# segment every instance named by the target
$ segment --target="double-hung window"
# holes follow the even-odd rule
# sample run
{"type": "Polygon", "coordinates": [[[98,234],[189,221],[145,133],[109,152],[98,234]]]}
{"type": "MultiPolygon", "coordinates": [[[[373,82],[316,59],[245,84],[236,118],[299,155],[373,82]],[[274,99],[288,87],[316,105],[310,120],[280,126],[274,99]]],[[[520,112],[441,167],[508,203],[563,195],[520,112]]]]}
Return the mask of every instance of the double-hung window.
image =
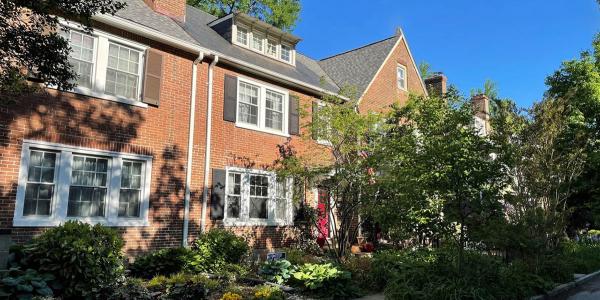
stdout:
{"type": "Polygon", "coordinates": [[[281,45],[280,58],[283,60],[287,62],[291,62],[291,54],[292,52],[291,47],[283,44],[281,45]]]}
{"type": "Polygon", "coordinates": [[[267,39],[267,41],[266,54],[275,57],[277,57],[277,43],[274,41],[270,39],[267,39]]]}
{"type": "Polygon", "coordinates": [[[243,27],[237,26],[236,35],[236,39],[238,43],[247,46],[248,44],[248,31],[247,29],[243,27]]]}
{"type": "Polygon", "coordinates": [[[291,180],[285,179],[279,179],[274,173],[265,171],[235,168],[227,169],[225,216],[225,224],[232,226],[255,225],[289,225],[292,221],[292,211],[293,207],[292,203],[291,180]]]}
{"type": "Polygon", "coordinates": [[[71,51],[69,57],[69,61],[78,76],[74,92],[104,99],[123,102],[141,106],[146,106],[140,102],[142,81],[144,52],[148,48],[143,45],[97,30],[90,34],[85,33],[75,26],[60,33],[68,40],[71,51]]]}
{"type": "Polygon", "coordinates": [[[71,219],[75,219],[112,226],[143,226],[147,224],[147,217],[150,182],[151,157],[139,155],[98,150],[34,141],[24,141],[14,221],[14,226],[54,226],[71,219]]]}
{"type": "Polygon", "coordinates": [[[238,89],[237,124],[241,127],[260,130],[283,135],[287,134],[287,105],[288,93],[273,87],[244,79],[238,79],[238,89]]]}
{"type": "Polygon", "coordinates": [[[251,47],[255,50],[261,52],[263,52],[263,43],[264,37],[262,34],[255,32],[253,32],[252,35],[252,40],[251,47]]]}
{"type": "Polygon", "coordinates": [[[398,64],[397,67],[397,85],[399,89],[403,90],[407,90],[407,72],[406,67],[400,64],[398,64]]]}

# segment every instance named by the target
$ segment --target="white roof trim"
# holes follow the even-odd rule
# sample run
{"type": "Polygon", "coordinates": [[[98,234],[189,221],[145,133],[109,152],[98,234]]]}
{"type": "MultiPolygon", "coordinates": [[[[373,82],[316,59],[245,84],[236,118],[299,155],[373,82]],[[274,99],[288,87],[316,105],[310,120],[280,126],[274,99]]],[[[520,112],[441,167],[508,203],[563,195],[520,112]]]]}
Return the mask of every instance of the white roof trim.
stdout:
{"type": "Polygon", "coordinates": [[[158,41],[174,47],[183,50],[196,54],[200,52],[215,56],[219,56],[220,60],[229,62],[242,67],[248,71],[260,75],[266,76],[273,79],[290,83],[295,86],[303,88],[315,92],[335,96],[347,101],[350,100],[346,97],[338,94],[304,82],[261,67],[223,54],[183,40],[169,36],[156,30],[126,19],[120,17],[109,15],[94,15],[93,19],[100,22],[158,41]]]}
{"type": "MultiPolygon", "coordinates": [[[[398,40],[391,49],[383,62],[379,67],[377,71],[365,89],[360,96],[357,105],[361,103],[364,95],[369,89],[382,70],[384,66],[390,58],[398,46],[401,41],[404,41],[410,58],[419,78],[419,80],[424,91],[425,95],[427,95],[427,91],[424,83],[421,77],[420,73],[412,55],[409,47],[407,42],[406,42],[404,34],[402,33],[398,40]]],[[[407,88],[408,90],[408,83],[407,88]]]]}

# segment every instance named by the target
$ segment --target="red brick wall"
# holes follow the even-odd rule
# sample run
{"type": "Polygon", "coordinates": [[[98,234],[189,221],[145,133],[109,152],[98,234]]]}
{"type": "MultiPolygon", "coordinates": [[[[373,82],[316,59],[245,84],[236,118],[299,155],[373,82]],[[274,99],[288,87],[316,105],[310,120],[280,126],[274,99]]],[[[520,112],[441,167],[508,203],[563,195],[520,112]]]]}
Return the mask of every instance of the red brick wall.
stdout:
{"type": "Polygon", "coordinates": [[[163,14],[179,21],[185,21],[186,5],[186,0],[144,0],[147,5],[157,12],[163,14]]]}
{"type": "MultiPolygon", "coordinates": [[[[118,228],[126,242],[124,251],[131,253],[156,248],[180,245],[182,236],[183,205],[188,138],[191,79],[193,57],[156,43],[103,26],[104,29],[148,45],[162,52],[164,67],[160,106],[145,108],[53,90],[19,99],[17,103],[0,108],[0,229],[12,231],[12,238],[17,242],[24,242],[43,230],[42,228],[12,228],[12,221],[14,213],[17,183],[22,143],[25,138],[98,149],[152,155],[153,165],[150,191],[149,226],[118,228]]],[[[204,153],[204,133],[201,120],[206,119],[200,105],[196,113],[198,127],[193,155],[198,156],[204,153]]],[[[198,102],[203,104],[205,97],[205,64],[199,66],[198,86],[198,102]]],[[[193,182],[202,182],[199,162],[203,156],[195,158],[193,182]]],[[[192,201],[191,216],[199,221],[200,201],[192,201]]],[[[189,224],[193,236],[200,229],[197,221],[189,224]]],[[[199,198],[199,184],[192,186],[195,199],[199,198]]]]}
{"type": "Polygon", "coordinates": [[[425,92],[422,85],[417,71],[411,59],[407,45],[403,37],[392,51],[391,55],[386,61],[374,80],[364,94],[360,103],[359,108],[361,112],[373,111],[378,112],[385,111],[388,107],[394,103],[405,104],[408,99],[409,93],[422,94],[425,92]],[[397,64],[405,65],[407,72],[407,82],[408,92],[398,88],[396,80],[397,64]]]}
{"type": "MultiPolygon", "coordinates": [[[[232,166],[256,169],[269,169],[278,157],[277,145],[285,143],[288,139],[287,137],[236,127],[235,123],[223,120],[224,89],[224,74],[251,77],[217,65],[214,75],[213,112],[212,118],[213,126],[212,131],[211,168],[223,169],[228,166],[232,166]]],[[[289,245],[295,241],[296,229],[284,226],[255,226],[251,227],[227,227],[238,234],[247,237],[255,248],[278,248],[289,245]]],[[[311,121],[310,113],[312,100],[316,98],[268,81],[262,81],[288,90],[292,94],[299,96],[301,108],[304,112],[301,122],[301,136],[291,136],[291,144],[302,156],[313,158],[315,162],[328,160],[328,152],[321,146],[311,140],[306,128],[302,128],[311,121]]],[[[208,228],[222,225],[222,221],[214,221],[210,219],[210,202],[206,214],[208,228]]],[[[307,195],[309,200],[313,200],[312,191],[307,195]]],[[[251,79],[257,81],[256,77],[251,79]]]]}

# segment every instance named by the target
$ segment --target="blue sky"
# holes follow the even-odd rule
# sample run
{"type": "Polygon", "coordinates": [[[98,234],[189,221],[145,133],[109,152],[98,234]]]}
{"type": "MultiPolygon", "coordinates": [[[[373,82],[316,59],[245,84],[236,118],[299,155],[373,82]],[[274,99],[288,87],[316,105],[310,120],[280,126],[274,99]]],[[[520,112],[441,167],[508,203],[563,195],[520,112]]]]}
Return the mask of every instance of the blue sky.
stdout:
{"type": "Polygon", "coordinates": [[[473,87],[482,87],[485,80],[490,79],[496,82],[500,96],[513,99],[523,108],[541,99],[545,88],[544,79],[560,66],[561,61],[577,58],[582,50],[590,49],[591,42],[595,33],[600,31],[600,8],[595,0],[495,0],[491,1],[475,0],[434,0],[424,1],[380,0],[360,1],[302,0],[301,19],[293,33],[303,38],[298,47],[302,53],[317,59],[358,47],[393,35],[397,25],[403,29],[416,62],[427,61],[434,71],[443,71],[448,77],[450,83],[455,85],[466,95],[473,87]]]}

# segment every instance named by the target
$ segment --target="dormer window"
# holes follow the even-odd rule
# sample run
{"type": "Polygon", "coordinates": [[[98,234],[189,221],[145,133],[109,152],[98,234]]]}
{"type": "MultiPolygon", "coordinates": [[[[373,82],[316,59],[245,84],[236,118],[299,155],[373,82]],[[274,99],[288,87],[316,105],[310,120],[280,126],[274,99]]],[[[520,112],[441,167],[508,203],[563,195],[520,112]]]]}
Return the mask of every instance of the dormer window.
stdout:
{"type": "Polygon", "coordinates": [[[209,25],[223,36],[229,38],[232,44],[242,47],[254,52],[261,54],[274,60],[294,66],[296,61],[296,52],[295,48],[300,38],[255,18],[242,13],[235,13],[209,23],[209,25]]]}
{"type": "Polygon", "coordinates": [[[266,51],[268,55],[275,57],[277,57],[277,44],[273,40],[267,39],[267,47],[266,51]]]}
{"type": "Polygon", "coordinates": [[[237,43],[247,46],[248,44],[248,30],[243,27],[238,26],[237,29],[237,33],[236,37],[237,39],[237,43]]]}
{"type": "Polygon", "coordinates": [[[261,52],[263,51],[263,43],[264,37],[262,34],[255,32],[253,32],[252,35],[252,43],[251,47],[255,50],[261,52]]]}
{"type": "Polygon", "coordinates": [[[289,46],[282,44],[281,47],[281,59],[287,62],[290,62],[291,60],[291,49],[289,46]]]}

